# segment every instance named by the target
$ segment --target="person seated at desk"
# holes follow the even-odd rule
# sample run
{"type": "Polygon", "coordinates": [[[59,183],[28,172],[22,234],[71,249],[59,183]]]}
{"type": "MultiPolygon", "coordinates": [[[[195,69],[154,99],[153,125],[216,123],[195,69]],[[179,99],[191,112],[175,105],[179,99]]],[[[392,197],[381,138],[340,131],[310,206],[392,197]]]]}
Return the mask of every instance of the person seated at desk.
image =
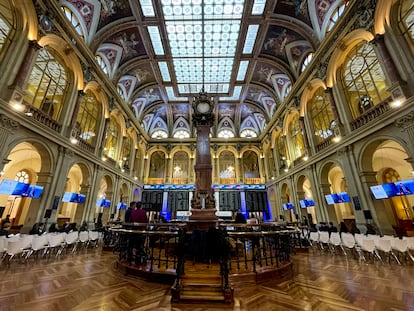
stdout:
{"type": "Polygon", "coordinates": [[[4,236],[8,237],[10,233],[9,230],[10,232],[11,227],[11,223],[9,222],[4,222],[1,227],[0,232],[0,236],[4,236]]]}

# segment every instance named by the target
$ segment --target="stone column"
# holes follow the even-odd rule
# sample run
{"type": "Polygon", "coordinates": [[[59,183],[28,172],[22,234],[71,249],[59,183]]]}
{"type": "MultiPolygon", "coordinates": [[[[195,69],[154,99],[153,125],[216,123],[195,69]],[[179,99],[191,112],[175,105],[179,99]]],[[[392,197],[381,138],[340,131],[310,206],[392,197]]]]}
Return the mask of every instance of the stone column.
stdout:
{"type": "Polygon", "coordinates": [[[80,193],[86,196],[86,200],[85,200],[84,204],[77,204],[74,220],[78,227],[81,225],[82,221],[86,216],[86,210],[87,212],[89,206],[93,205],[94,201],[91,197],[90,194],[89,189],[90,191],[90,185],[81,184],[80,193]]]}
{"type": "Polygon", "coordinates": [[[104,155],[104,151],[106,136],[107,131],[109,126],[110,118],[106,118],[102,130],[99,135],[100,136],[99,151],[99,155],[97,156],[102,156],[104,155]]]}
{"type": "Polygon", "coordinates": [[[264,162],[264,156],[262,155],[261,154],[258,158],[259,171],[260,181],[263,185],[266,182],[267,178],[267,165],[265,160],[264,162]]]}
{"type": "MultiPolygon", "coordinates": [[[[43,191],[42,195],[40,199],[31,199],[31,202],[26,214],[24,225],[20,232],[29,232],[35,222],[44,222],[44,217],[45,211],[52,208],[53,199],[48,201],[48,197],[51,197],[51,193],[50,189],[53,175],[49,172],[42,173],[37,173],[37,178],[36,185],[43,187],[43,191]]],[[[56,211],[55,216],[56,218],[56,211]]]]}
{"type": "Polygon", "coordinates": [[[341,129],[342,125],[342,121],[339,115],[335,99],[334,100],[333,92],[332,88],[326,88],[325,92],[327,95],[329,101],[333,116],[337,122],[337,126],[341,129]]]}
{"type": "MultiPolygon", "coordinates": [[[[376,200],[366,194],[365,202],[366,200],[368,206],[363,206],[362,209],[365,210],[370,210],[375,224],[378,224],[379,228],[381,234],[392,235],[395,233],[392,227],[390,220],[386,211],[383,200],[376,200]]],[[[362,187],[369,192],[370,186],[378,185],[378,182],[376,178],[376,172],[360,172],[359,177],[361,181],[362,187]]]]}
{"type": "Polygon", "coordinates": [[[220,182],[220,176],[219,163],[218,158],[216,152],[213,158],[214,163],[213,166],[213,183],[215,184],[219,184],[220,182]]]}
{"type": "Polygon", "coordinates": [[[309,142],[307,132],[304,121],[304,117],[300,117],[299,120],[299,124],[303,134],[304,145],[305,151],[305,156],[309,156],[310,154],[309,142]]]}
{"type": "Polygon", "coordinates": [[[321,205],[323,204],[324,209],[326,218],[324,220],[329,222],[330,221],[337,223],[337,216],[336,212],[335,207],[334,205],[327,205],[325,198],[325,195],[331,194],[330,184],[320,183],[319,187],[321,191],[321,205]]]}
{"type": "Polygon", "coordinates": [[[241,157],[237,157],[235,160],[236,168],[235,167],[236,173],[236,180],[240,183],[244,183],[244,178],[242,166],[242,162],[243,162],[241,157]]]}
{"type": "Polygon", "coordinates": [[[69,131],[70,137],[77,138],[78,138],[81,133],[80,132],[81,130],[80,125],[77,125],[77,119],[79,112],[80,106],[83,98],[85,94],[82,90],[79,90],[78,93],[77,99],[74,107],[70,121],[69,127],[69,131]]]}
{"type": "Polygon", "coordinates": [[[167,154],[165,161],[166,162],[165,169],[165,174],[164,183],[171,183],[172,179],[172,171],[173,171],[170,166],[174,165],[173,164],[173,161],[171,159],[171,153],[167,154]]]}
{"type": "Polygon", "coordinates": [[[12,88],[17,88],[21,90],[22,90],[25,85],[27,79],[32,68],[33,63],[36,59],[37,53],[42,47],[34,40],[30,40],[28,46],[28,50],[27,48],[26,53],[17,73],[17,74],[12,85],[12,88]]]}
{"type": "Polygon", "coordinates": [[[387,47],[385,43],[384,36],[383,34],[377,34],[373,40],[371,41],[374,46],[378,59],[390,86],[389,89],[394,99],[404,96],[409,97],[413,91],[408,90],[406,83],[402,79],[387,47]]]}

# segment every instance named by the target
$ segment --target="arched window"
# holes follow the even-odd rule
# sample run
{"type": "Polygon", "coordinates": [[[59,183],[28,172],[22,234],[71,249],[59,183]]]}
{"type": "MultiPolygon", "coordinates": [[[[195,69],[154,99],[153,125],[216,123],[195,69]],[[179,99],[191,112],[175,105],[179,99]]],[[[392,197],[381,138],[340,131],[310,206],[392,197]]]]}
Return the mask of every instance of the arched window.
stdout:
{"type": "Polygon", "coordinates": [[[288,169],[290,162],[289,158],[288,160],[288,155],[286,145],[286,136],[284,135],[280,135],[277,141],[277,145],[279,153],[279,160],[280,164],[279,167],[286,170],[288,169]]]}
{"type": "Polygon", "coordinates": [[[379,63],[373,47],[371,44],[365,42],[361,42],[353,48],[347,57],[342,67],[344,88],[346,91],[347,101],[350,107],[351,112],[354,118],[356,118],[374,106],[382,102],[390,96],[383,71],[379,63]]]}
{"type": "Polygon", "coordinates": [[[186,138],[189,138],[190,137],[190,133],[188,131],[184,130],[180,129],[182,130],[179,130],[175,131],[174,136],[172,137],[182,139],[186,138]]]}
{"type": "Polygon", "coordinates": [[[11,18],[12,14],[11,10],[9,6],[9,1],[4,1],[7,3],[2,4],[2,6],[0,10],[0,60],[1,60],[4,53],[5,47],[7,47],[10,43],[12,38],[11,37],[11,31],[13,26],[12,24],[13,22],[11,18]]]}
{"type": "Polygon", "coordinates": [[[233,153],[228,151],[224,151],[220,153],[219,160],[219,165],[220,183],[224,184],[231,183],[235,183],[235,180],[231,180],[236,177],[235,162],[235,158],[233,153]]]}
{"type": "Polygon", "coordinates": [[[21,182],[22,183],[29,184],[30,182],[30,176],[27,171],[23,170],[18,172],[17,172],[15,177],[15,181],[21,182]]]}
{"type": "Polygon", "coordinates": [[[106,139],[104,152],[106,156],[115,160],[117,160],[119,144],[120,134],[120,127],[119,125],[113,117],[111,117],[110,120],[106,135],[106,139]]]}
{"type": "MultiPolygon", "coordinates": [[[[260,178],[260,175],[258,163],[258,157],[256,153],[252,151],[248,150],[250,151],[246,151],[243,155],[243,175],[244,179],[255,178],[260,178]]],[[[245,182],[250,183],[256,183],[251,181],[245,180],[245,182]]]]}
{"type": "Polygon", "coordinates": [[[345,2],[341,4],[335,9],[330,17],[327,27],[326,33],[330,32],[339,19],[343,13],[346,7],[346,2],[345,2]]]}
{"type": "Polygon", "coordinates": [[[318,144],[322,142],[333,134],[333,130],[331,127],[332,122],[334,118],[329,100],[327,95],[322,87],[319,87],[315,92],[312,97],[307,104],[310,114],[309,116],[311,120],[313,127],[315,138],[318,144]]]}
{"type": "Polygon", "coordinates": [[[129,161],[130,156],[131,152],[132,141],[130,137],[131,136],[127,136],[123,138],[122,147],[122,159],[125,165],[125,163],[128,163],[125,161],[129,161]]]}
{"type": "Polygon", "coordinates": [[[57,121],[59,119],[64,100],[68,83],[67,82],[67,75],[65,69],[62,65],[63,61],[61,61],[46,47],[39,51],[37,58],[33,67],[26,86],[26,95],[25,99],[28,103],[44,112],[57,121]]]}
{"type": "Polygon", "coordinates": [[[253,138],[257,137],[257,133],[251,129],[245,129],[240,132],[240,137],[245,138],[253,138]]]}
{"type": "Polygon", "coordinates": [[[96,55],[95,58],[98,64],[106,75],[108,75],[108,69],[107,65],[103,59],[100,55],[96,55]]]}
{"type": "Polygon", "coordinates": [[[159,139],[168,138],[168,133],[163,130],[157,130],[155,131],[151,134],[152,139],[153,138],[159,139]]]}
{"type": "Polygon", "coordinates": [[[399,26],[403,35],[411,48],[411,49],[414,54],[414,6],[412,1],[400,1],[401,4],[400,9],[400,13],[399,26]]]}
{"type": "Polygon", "coordinates": [[[305,58],[302,64],[301,68],[301,72],[303,72],[307,67],[310,63],[313,57],[313,53],[309,53],[305,58]]]}
{"type": "Polygon", "coordinates": [[[66,17],[72,25],[78,34],[83,38],[84,36],[84,34],[80,23],[78,18],[77,17],[69,8],[62,6],[62,9],[66,17]]]}
{"type": "Polygon", "coordinates": [[[188,170],[188,155],[186,152],[180,151],[174,154],[173,163],[173,183],[176,184],[183,184],[187,182],[188,170]]]}
{"type": "Polygon", "coordinates": [[[100,108],[101,104],[97,100],[95,96],[92,92],[88,91],[83,97],[79,108],[79,112],[77,117],[77,121],[81,129],[80,138],[92,145],[94,145],[95,140],[98,121],[100,114],[101,109],[100,108]]]}
{"type": "Polygon", "coordinates": [[[289,123],[289,127],[288,131],[289,135],[290,147],[292,152],[291,155],[293,160],[294,160],[304,155],[305,148],[304,147],[304,141],[302,132],[300,126],[298,115],[296,115],[294,119],[289,123]]]}
{"type": "Polygon", "coordinates": [[[228,129],[224,129],[220,131],[217,135],[218,138],[233,138],[235,136],[233,131],[232,131],[228,129]]]}

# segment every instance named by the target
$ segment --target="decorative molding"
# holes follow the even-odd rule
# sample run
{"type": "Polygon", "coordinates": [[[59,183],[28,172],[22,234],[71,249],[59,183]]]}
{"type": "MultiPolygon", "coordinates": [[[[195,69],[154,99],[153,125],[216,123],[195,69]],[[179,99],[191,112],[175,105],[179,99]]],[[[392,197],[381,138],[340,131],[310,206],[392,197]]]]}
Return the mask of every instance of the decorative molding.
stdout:
{"type": "Polygon", "coordinates": [[[395,121],[395,126],[396,126],[402,129],[402,131],[406,130],[406,129],[414,126],[414,110],[410,112],[404,116],[400,118],[395,121]]]}
{"type": "Polygon", "coordinates": [[[19,129],[20,125],[17,121],[14,120],[3,114],[0,114],[0,127],[1,129],[9,131],[11,133],[12,133],[19,129]]]}

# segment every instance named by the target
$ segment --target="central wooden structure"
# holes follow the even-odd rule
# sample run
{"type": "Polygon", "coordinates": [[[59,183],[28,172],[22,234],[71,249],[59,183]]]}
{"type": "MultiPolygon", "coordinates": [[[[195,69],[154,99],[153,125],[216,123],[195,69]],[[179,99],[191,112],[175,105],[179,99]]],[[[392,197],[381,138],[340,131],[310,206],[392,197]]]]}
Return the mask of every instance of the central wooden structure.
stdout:
{"type": "Polygon", "coordinates": [[[211,100],[203,90],[202,90],[193,102],[193,106],[194,112],[192,121],[197,133],[197,138],[196,161],[194,168],[195,172],[195,185],[196,187],[193,198],[191,201],[192,213],[189,220],[193,227],[197,227],[197,224],[204,228],[208,222],[214,222],[218,219],[215,213],[216,212],[214,196],[212,188],[212,168],[210,148],[210,130],[213,124],[214,119],[213,110],[213,104],[211,100]]]}

